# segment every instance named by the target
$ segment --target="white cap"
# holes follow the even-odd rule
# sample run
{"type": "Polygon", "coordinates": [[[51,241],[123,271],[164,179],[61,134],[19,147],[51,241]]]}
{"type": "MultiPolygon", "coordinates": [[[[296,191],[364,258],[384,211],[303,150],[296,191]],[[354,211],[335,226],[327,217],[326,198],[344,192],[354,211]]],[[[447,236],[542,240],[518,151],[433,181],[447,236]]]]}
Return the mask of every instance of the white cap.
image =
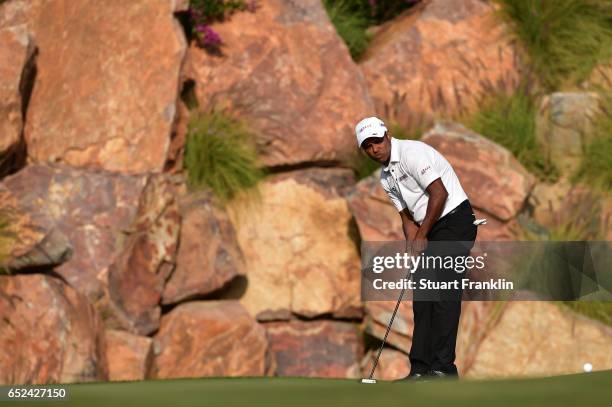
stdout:
{"type": "Polygon", "coordinates": [[[383,121],[375,117],[367,117],[359,122],[356,126],[355,129],[358,145],[360,147],[364,140],[370,137],[383,137],[387,129],[383,121]]]}

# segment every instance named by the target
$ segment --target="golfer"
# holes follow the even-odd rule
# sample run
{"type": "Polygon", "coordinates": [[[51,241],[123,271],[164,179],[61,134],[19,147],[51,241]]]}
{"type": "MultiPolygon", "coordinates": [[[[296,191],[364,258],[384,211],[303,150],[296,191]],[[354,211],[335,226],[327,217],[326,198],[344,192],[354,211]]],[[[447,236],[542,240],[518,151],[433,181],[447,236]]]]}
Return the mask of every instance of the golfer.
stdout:
{"type": "MultiPolygon", "coordinates": [[[[462,242],[462,255],[468,255],[476,237],[475,215],[457,176],[449,162],[435,149],[421,141],[401,140],[391,137],[383,121],[375,117],[369,117],[360,121],[355,128],[358,145],[370,158],[382,165],[380,183],[400,215],[408,250],[415,254],[423,252],[427,247],[427,241],[462,242]],[[409,225],[412,221],[418,228],[415,236],[409,236],[409,225]]],[[[416,380],[431,376],[458,376],[455,360],[455,350],[461,307],[461,289],[454,297],[437,300],[416,300],[416,292],[413,301],[414,324],[410,354],[411,372],[405,379],[416,380]]],[[[453,269],[448,271],[456,274],[453,269]]]]}

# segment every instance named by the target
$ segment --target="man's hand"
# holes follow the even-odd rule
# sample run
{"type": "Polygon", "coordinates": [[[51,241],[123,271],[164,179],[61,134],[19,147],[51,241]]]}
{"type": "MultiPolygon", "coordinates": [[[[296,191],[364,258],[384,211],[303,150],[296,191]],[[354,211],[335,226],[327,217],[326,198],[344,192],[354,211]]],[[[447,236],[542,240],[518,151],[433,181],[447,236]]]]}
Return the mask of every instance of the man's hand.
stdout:
{"type": "Polygon", "coordinates": [[[419,233],[418,232],[412,242],[411,253],[409,253],[413,256],[419,256],[426,249],[427,245],[427,238],[419,233]]]}
{"type": "Polygon", "coordinates": [[[426,191],[429,196],[428,204],[425,217],[418,230],[413,240],[412,244],[411,255],[418,256],[427,248],[427,236],[433,225],[438,219],[444,207],[445,202],[448,196],[448,193],[440,178],[436,178],[427,188],[426,191]]]}

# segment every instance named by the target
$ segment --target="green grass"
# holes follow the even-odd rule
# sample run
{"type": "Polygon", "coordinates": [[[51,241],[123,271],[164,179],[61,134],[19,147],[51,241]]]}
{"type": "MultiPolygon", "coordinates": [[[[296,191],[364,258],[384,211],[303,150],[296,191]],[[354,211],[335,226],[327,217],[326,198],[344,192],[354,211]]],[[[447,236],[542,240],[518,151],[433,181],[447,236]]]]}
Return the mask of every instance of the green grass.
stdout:
{"type": "Polygon", "coordinates": [[[405,10],[413,5],[416,1],[406,0],[375,0],[375,5],[371,5],[369,0],[322,0],[329,17],[337,32],[346,44],[354,61],[358,61],[367,48],[372,37],[367,31],[369,27],[383,23],[395,17],[405,10]]]}
{"type": "Polygon", "coordinates": [[[597,64],[612,57],[612,3],[606,0],[495,0],[501,5],[500,14],[509,24],[515,37],[519,40],[524,49],[531,68],[536,74],[546,89],[550,91],[559,89],[566,85],[573,85],[586,79],[597,64]]]}
{"type": "MultiPolygon", "coordinates": [[[[380,382],[376,384],[364,385],[355,380],[310,379],[302,378],[208,378],[112,383],[99,383],[66,385],[71,399],[62,405],[81,405],[91,407],[114,405],[145,406],[196,406],[301,407],[324,406],[345,407],[372,406],[397,407],[441,406],[446,405],[455,407],[494,406],[565,406],[586,405],[590,407],[609,406],[612,401],[610,386],[612,379],[612,371],[534,379],[479,381],[463,380],[459,381],[445,380],[421,383],[402,383],[380,382]]],[[[20,401],[19,406],[40,405],[35,401],[20,401]]]]}
{"type": "Polygon", "coordinates": [[[578,174],[578,178],[583,180],[589,184],[607,190],[612,190],[612,120],[609,120],[609,133],[595,139],[588,147],[582,164],[578,174]]]}
{"type": "Polygon", "coordinates": [[[526,169],[537,176],[540,180],[555,181],[558,177],[558,171],[547,159],[537,141],[536,134],[536,108],[533,96],[526,86],[521,86],[512,94],[501,92],[489,95],[482,101],[480,110],[462,120],[466,126],[508,149],[526,169]]]}
{"type": "Polygon", "coordinates": [[[358,9],[356,11],[349,0],[324,0],[323,2],[332,23],[335,27],[338,34],[343,40],[347,46],[353,60],[358,60],[366,49],[372,37],[366,31],[370,23],[366,13],[358,9]]]}
{"type": "Polygon", "coordinates": [[[604,96],[603,111],[599,116],[595,125],[593,141],[588,145],[581,165],[574,177],[574,181],[581,180],[594,187],[601,190],[608,191],[612,191],[612,95],[604,96]]]}
{"type": "Polygon", "coordinates": [[[563,304],[576,312],[585,316],[599,321],[612,327],[612,302],[608,301],[568,301],[563,304]]]}
{"type": "Polygon", "coordinates": [[[355,152],[351,163],[350,164],[354,171],[356,176],[357,180],[360,180],[366,178],[374,173],[378,169],[382,166],[375,161],[371,159],[360,149],[355,152]]]}
{"type": "Polygon", "coordinates": [[[248,132],[244,124],[223,112],[212,110],[208,112],[192,111],[189,123],[185,149],[184,166],[187,173],[189,186],[194,189],[210,188],[219,200],[225,202],[233,198],[240,192],[251,189],[263,178],[264,172],[259,166],[257,153],[254,142],[254,135],[248,132]]]}

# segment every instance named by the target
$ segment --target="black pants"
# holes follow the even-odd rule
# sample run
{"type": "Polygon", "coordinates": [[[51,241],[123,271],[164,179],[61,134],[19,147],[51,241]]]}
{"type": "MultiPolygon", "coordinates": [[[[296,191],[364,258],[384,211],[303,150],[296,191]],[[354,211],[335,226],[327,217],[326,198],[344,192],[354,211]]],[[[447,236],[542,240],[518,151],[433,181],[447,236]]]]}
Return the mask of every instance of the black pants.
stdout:
{"type": "MultiPolygon", "coordinates": [[[[426,374],[429,369],[438,370],[451,375],[457,375],[457,369],[455,365],[455,348],[461,309],[461,289],[449,297],[448,293],[438,300],[424,300],[418,298],[416,291],[413,303],[414,325],[411,350],[410,350],[411,374],[417,373],[426,374]]],[[[442,241],[464,242],[460,244],[427,244],[435,247],[439,250],[447,250],[449,255],[455,256],[460,255],[467,256],[476,238],[477,228],[474,224],[475,216],[468,200],[458,206],[458,210],[439,219],[434,225],[427,236],[429,242],[442,241]]],[[[449,276],[448,272],[444,270],[443,276],[449,276]]]]}

